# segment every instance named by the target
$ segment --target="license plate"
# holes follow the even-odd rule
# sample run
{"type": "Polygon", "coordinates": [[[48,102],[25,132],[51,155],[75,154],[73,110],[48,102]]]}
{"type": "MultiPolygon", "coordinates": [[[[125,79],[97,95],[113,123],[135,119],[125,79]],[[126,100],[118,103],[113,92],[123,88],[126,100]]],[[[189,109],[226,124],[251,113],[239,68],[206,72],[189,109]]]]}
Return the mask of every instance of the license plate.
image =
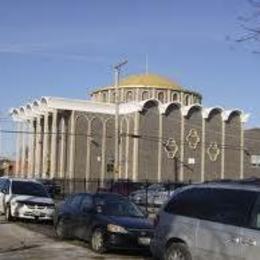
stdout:
{"type": "Polygon", "coordinates": [[[150,245],[151,238],[144,237],[140,237],[139,239],[138,237],[138,243],[141,245],[148,245],[146,246],[150,245]]]}

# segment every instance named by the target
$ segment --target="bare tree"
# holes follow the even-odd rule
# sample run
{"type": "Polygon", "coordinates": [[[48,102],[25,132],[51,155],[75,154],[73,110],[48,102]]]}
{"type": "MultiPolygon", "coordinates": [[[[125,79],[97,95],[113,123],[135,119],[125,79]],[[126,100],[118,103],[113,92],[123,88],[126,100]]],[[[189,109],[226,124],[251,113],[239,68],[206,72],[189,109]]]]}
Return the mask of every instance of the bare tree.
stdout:
{"type": "Polygon", "coordinates": [[[235,40],[236,42],[241,43],[245,43],[250,46],[250,48],[254,54],[255,53],[260,54],[260,0],[247,0],[250,6],[251,11],[249,15],[243,15],[238,17],[242,30],[242,32],[235,40]]]}

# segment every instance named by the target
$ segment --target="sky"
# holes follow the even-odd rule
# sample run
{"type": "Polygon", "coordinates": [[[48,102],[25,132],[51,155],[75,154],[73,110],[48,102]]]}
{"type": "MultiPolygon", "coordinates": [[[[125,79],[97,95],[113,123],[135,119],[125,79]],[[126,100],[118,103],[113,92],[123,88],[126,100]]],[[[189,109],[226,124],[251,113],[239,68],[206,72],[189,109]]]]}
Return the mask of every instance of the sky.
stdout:
{"type": "MultiPolygon", "coordinates": [[[[260,126],[260,104],[258,95],[260,84],[260,54],[251,53],[254,47],[233,41],[244,34],[239,17],[248,15],[253,11],[246,0],[160,0],[57,0],[0,0],[0,88],[1,92],[0,113],[0,129],[9,129],[13,127],[8,116],[8,109],[22,105],[42,96],[53,96],[84,99],[88,99],[90,94],[94,89],[111,84],[113,80],[113,65],[124,59],[129,61],[122,71],[123,76],[144,72],[146,56],[148,57],[148,68],[149,72],[163,75],[180,83],[183,87],[200,92],[203,96],[203,105],[208,106],[222,106],[227,109],[239,108],[251,115],[247,127],[260,126]]],[[[2,152],[13,153],[12,146],[7,143],[14,140],[12,135],[1,134],[2,152]]]]}

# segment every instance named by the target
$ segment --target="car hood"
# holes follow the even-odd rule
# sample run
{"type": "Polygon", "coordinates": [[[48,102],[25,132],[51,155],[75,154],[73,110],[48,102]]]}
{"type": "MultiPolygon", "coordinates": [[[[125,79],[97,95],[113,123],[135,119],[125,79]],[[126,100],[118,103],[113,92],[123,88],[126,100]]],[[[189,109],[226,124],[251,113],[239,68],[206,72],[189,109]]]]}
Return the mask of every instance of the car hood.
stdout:
{"type": "Polygon", "coordinates": [[[113,224],[117,225],[130,229],[151,229],[153,228],[152,221],[149,221],[151,220],[145,218],[127,217],[114,216],[110,216],[108,217],[113,224]]]}
{"type": "Polygon", "coordinates": [[[39,203],[54,204],[54,202],[51,198],[45,197],[30,196],[26,195],[13,195],[11,199],[12,202],[18,201],[21,202],[30,202],[39,203]]]}

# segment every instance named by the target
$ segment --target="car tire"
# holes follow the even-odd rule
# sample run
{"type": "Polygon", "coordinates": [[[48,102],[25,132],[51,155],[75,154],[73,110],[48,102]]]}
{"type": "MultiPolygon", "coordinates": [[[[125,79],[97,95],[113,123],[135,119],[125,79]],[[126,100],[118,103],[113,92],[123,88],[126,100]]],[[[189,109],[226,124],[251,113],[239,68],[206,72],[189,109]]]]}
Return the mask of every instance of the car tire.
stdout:
{"type": "Polygon", "coordinates": [[[192,260],[192,257],[190,252],[187,246],[183,243],[173,243],[165,250],[164,260],[173,260],[171,259],[178,260],[192,260]]]}
{"type": "Polygon", "coordinates": [[[7,205],[5,209],[5,220],[11,222],[9,221],[14,221],[14,217],[12,216],[11,209],[10,205],[7,205]]]}
{"type": "Polygon", "coordinates": [[[67,228],[69,227],[66,225],[66,221],[62,218],[60,218],[55,226],[55,232],[57,237],[62,240],[70,239],[70,237],[71,237],[67,228]]]}
{"type": "Polygon", "coordinates": [[[106,252],[107,250],[106,246],[105,245],[104,233],[101,228],[96,228],[92,233],[90,242],[91,246],[91,248],[94,252],[99,253],[101,254],[106,252]]]}

